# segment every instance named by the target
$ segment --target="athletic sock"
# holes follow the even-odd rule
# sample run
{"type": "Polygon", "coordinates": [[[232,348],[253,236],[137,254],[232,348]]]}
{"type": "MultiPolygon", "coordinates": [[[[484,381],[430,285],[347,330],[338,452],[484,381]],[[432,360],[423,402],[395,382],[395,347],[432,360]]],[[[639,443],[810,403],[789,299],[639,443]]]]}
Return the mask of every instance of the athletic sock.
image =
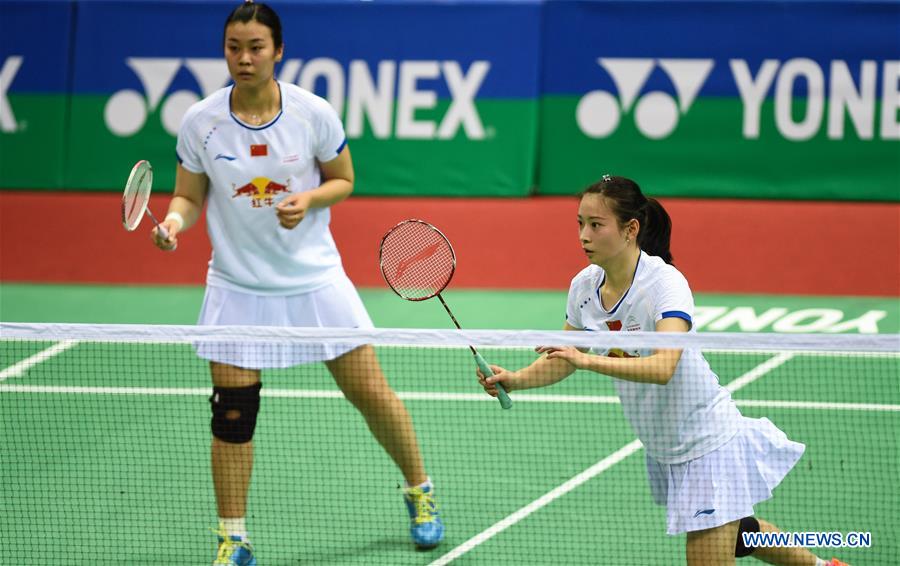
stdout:
{"type": "Polygon", "coordinates": [[[245,518],[241,517],[242,518],[220,518],[221,523],[226,532],[230,536],[238,536],[243,539],[247,539],[247,535],[245,523],[245,518]]]}
{"type": "Polygon", "coordinates": [[[430,477],[426,477],[425,482],[416,486],[411,486],[408,482],[404,482],[404,489],[408,490],[414,487],[420,488],[424,490],[427,488],[430,490],[433,486],[432,482],[430,477]]]}

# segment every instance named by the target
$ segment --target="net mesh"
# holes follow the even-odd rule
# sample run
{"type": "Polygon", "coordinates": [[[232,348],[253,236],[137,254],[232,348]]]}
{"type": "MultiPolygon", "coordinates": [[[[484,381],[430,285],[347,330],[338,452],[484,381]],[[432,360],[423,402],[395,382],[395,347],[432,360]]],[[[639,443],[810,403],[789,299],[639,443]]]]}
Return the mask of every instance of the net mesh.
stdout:
{"type": "Polygon", "coordinates": [[[142,161],[135,165],[129,177],[123,194],[122,209],[123,224],[127,230],[134,230],[139,224],[147,207],[152,186],[152,170],[148,162],[142,161]]]}
{"type": "Polygon", "coordinates": [[[440,548],[416,553],[408,537],[409,522],[402,496],[403,475],[372,435],[392,419],[372,412],[368,422],[344,397],[323,362],[263,371],[261,409],[254,439],[255,456],[246,522],[259,563],[400,564],[459,563],[487,564],[683,564],[684,536],[666,536],[666,510],[652,502],[643,449],[625,415],[613,379],[582,370],[552,387],[513,392],[514,409],[504,412],[479,387],[468,343],[475,344],[490,363],[516,370],[534,361],[536,344],[574,345],[631,352],[675,346],[702,353],[745,417],[767,418],[807,450],[770,499],[755,506],[757,514],[789,532],[870,533],[870,547],[821,549],[816,554],[861,564],[894,564],[900,550],[891,520],[899,506],[900,340],[897,336],[589,333],[476,331],[296,329],[233,327],[1,324],[0,329],[0,501],[0,564],[62,564],[211,563],[215,554],[216,501],[210,474],[210,374],[206,359],[239,349],[250,363],[279,365],[271,356],[291,350],[313,359],[372,343],[377,356],[358,367],[344,367],[356,405],[365,393],[385,399],[376,377],[379,367],[411,416],[447,534],[440,548]]]}
{"type": "Polygon", "coordinates": [[[391,230],[382,241],[380,256],[381,269],[386,282],[398,295],[408,300],[424,300],[432,297],[444,289],[451,279],[455,268],[455,256],[449,241],[434,227],[421,221],[411,220],[402,223],[391,230]]]}

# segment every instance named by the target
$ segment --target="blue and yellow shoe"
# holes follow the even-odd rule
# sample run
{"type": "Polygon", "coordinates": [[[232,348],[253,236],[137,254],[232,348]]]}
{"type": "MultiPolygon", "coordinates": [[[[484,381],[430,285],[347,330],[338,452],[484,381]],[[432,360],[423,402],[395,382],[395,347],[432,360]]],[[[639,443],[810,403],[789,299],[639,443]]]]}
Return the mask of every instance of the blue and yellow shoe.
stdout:
{"type": "Polygon", "coordinates": [[[249,541],[237,536],[229,536],[221,525],[218,531],[214,531],[218,538],[218,551],[213,565],[244,566],[256,566],[257,562],[253,554],[253,549],[249,541]]]}
{"type": "Polygon", "coordinates": [[[433,493],[433,487],[429,486],[424,488],[418,487],[409,488],[404,490],[404,497],[411,522],[410,533],[414,543],[419,549],[427,549],[436,547],[444,538],[444,526],[438,512],[433,493]]]}

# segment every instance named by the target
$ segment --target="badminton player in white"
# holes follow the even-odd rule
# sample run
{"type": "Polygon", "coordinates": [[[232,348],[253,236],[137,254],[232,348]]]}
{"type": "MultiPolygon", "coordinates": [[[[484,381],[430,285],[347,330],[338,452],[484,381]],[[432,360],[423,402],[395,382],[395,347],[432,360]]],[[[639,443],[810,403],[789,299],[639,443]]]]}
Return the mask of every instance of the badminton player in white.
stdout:
{"type": "MultiPolygon", "coordinates": [[[[510,391],[546,386],[564,379],[579,368],[613,377],[623,411],[645,448],[650,487],[656,503],[667,507],[667,531],[671,536],[687,532],[686,555],[689,566],[733,564],[736,557],[753,556],[768,563],[799,565],[839,565],[840,561],[824,562],[803,548],[749,548],[743,544],[742,532],[777,531],[775,526],[754,516],[754,505],[766,499],[802,456],[805,446],[791,440],[768,419],[745,419],[698,350],[610,350],[583,352],[573,347],[542,347],[537,351],[546,354],[524,369],[512,372],[493,365],[494,376],[485,379],[479,371],[479,379],[489,394],[496,395],[495,383],[502,383],[510,391]]],[[[590,265],[574,277],[568,295],[565,330],[692,332],[693,297],[685,277],[673,266],[669,246],[672,221],[657,200],[645,198],[637,184],[626,178],[606,176],[583,192],[578,211],[580,241],[590,265]]]]}
{"type": "MultiPolygon", "coordinates": [[[[372,327],[371,321],[354,287],[343,271],[341,259],[329,229],[330,207],[351,194],[355,175],[340,118],[325,100],[292,84],[281,83],[274,79],[274,68],[283,56],[282,28],[277,14],[266,4],[246,2],[231,11],[224,29],[224,52],[233,83],[192,106],[185,115],[177,140],[178,167],[174,194],[163,226],[169,234],[165,240],[155,228],[152,238],[162,250],[174,250],[182,232],[196,222],[206,202],[208,230],[213,249],[208,271],[206,292],[199,320],[200,325],[262,325],[316,327],[372,327]]],[[[414,543],[421,548],[435,547],[443,538],[444,529],[435,504],[432,483],[426,474],[410,416],[383,376],[373,347],[304,349],[280,348],[276,345],[225,348],[198,346],[198,354],[210,361],[214,392],[212,398],[212,468],[219,518],[219,550],[215,564],[256,565],[244,522],[253,458],[253,435],[260,402],[261,370],[323,360],[343,393],[361,412],[374,436],[398,466],[406,479],[405,499],[414,543]]]]}

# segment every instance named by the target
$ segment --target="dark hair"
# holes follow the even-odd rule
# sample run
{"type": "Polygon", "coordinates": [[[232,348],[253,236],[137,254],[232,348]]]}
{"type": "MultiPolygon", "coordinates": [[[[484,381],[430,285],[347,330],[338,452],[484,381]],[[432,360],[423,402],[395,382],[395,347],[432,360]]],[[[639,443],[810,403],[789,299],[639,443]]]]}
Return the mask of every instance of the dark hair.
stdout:
{"type": "Polygon", "coordinates": [[[598,194],[607,199],[607,203],[621,226],[635,218],[639,223],[639,231],[636,242],[642,250],[651,255],[658,256],[670,265],[674,262],[670,251],[671,227],[671,219],[663,207],[656,199],[645,197],[637,183],[624,177],[604,175],[602,179],[590,186],[581,193],[580,197],[589,194],[598,194]]]}
{"type": "Polygon", "coordinates": [[[283,39],[281,22],[276,12],[270,7],[263,3],[256,3],[251,0],[246,0],[232,11],[226,20],[223,32],[223,41],[229,25],[236,22],[246,23],[252,21],[256,21],[266,26],[270,29],[274,44],[276,49],[283,45],[283,39]]]}

